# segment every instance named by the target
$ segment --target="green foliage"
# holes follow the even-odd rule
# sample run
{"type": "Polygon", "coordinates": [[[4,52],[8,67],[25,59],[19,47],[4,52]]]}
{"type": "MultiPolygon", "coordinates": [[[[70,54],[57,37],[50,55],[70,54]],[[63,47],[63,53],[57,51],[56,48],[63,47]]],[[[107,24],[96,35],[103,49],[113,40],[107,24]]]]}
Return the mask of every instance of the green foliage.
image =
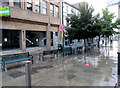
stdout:
{"type": "Polygon", "coordinates": [[[118,19],[117,18],[116,23],[117,26],[120,25],[120,19],[118,19]]]}
{"type": "Polygon", "coordinates": [[[117,33],[112,29],[115,28],[116,28],[116,23],[112,23],[112,20],[115,18],[114,13],[110,13],[108,9],[109,8],[106,8],[101,11],[103,11],[103,15],[101,19],[101,28],[102,26],[101,33],[103,34],[107,37],[111,36],[112,34],[117,33]]]}
{"type": "Polygon", "coordinates": [[[83,4],[85,5],[79,6],[79,9],[80,15],[77,15],[73,13],[72,14],[68,14],[68,17],[66,19],[70,26],[70,27],[67,28],[68,33],[69,35],[67,36],[71,39],[85,39],[91,37],[93,37],[93,33],[94,34],[92,29],[93,19],[92,14],[94,10],[93,8],[88,6],[88,4],[83,4]]]}
{"type": "Polygon", "coordinates": [[[72,14],[68,14],[68,17],[66,19],[69,25],[69,27],[67,29],[68,33],[68,37],[71,39],[85,39],[94,37],[99,36],[102,34],[103,34],[107,37],[112,36],[110,35],[117,33],[112,29],[114,28],[118,27],[117,26],[120,22],[120,20],[116,21],[118,22],[112,23],[112,21],[114,18],[115,17],[113,13],[110,13],[108,9],[107,8],[103,9],[103,15],[104,16],[100,17],[100,14],[98,14],[94,16],[93,15],[94,10],[91,5],[90,7],[88,4],[84,4],[81,6],[79,6],[79,9],[80,15],[76,15],[73,11],[72,14]]]}

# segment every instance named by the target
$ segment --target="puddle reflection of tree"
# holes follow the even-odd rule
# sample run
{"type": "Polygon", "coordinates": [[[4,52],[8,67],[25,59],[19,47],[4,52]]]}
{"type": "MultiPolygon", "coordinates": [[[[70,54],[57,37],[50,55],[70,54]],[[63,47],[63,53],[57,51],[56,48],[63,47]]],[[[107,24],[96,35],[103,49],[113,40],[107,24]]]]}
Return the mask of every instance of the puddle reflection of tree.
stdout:
{"type": "MultiPolygon", "coordinates": [[[[83,56],[82,59],[83,57],[83,63],[86,64],[90,64],[90,60],[87,60],[86,56],[87,58],[87,56],[91,58],[91,57],[94,58],[96,57],[94,56],[98,56],[100,53],[100,48],[95,49],[97,48],[92,48],[92,49],[88,51],[87,50],[86,54],[83,48],[83,54],[82,52],[83,56]]],[[[94,59],[94,63],[95,65],[95,61],[94,59]]]]}

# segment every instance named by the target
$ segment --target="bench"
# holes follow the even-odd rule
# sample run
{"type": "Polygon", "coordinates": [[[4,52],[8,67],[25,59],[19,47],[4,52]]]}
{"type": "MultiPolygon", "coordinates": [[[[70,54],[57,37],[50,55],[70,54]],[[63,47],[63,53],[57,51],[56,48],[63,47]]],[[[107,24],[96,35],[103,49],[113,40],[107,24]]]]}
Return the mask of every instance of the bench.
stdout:
{"type": "Polygon", "coordinates": [[[82,52],[82,50],[83,46],[79,46],[77,47],[78,53],[79,54],[83,53],[82,52]]]}
{"type": "Polygon", "coordinates": [[[2,71],[6,71],[7,70],[6,65],[7,64],[9,64],[19,62],[28,60],[32,60],[32,64],[33,62],[33,56],[28,53],[30,52],[28,52],[24,53],[13,54],[5,55],[0,56],[2,57],[1,62],[1,67],[2,71]]]}
{"type": "Polygon", "coordinates": [[[39,61],[41,56],[42,60],[43,62],[44,60],[44,56],[49,55],[53,55],[55,57],[56,54],[58,58],[58,50],[51,50],[49,51],[44,51],[41,53],[39,53],[39,61]]]}
{"type": "Polygon", "coordinates": [[[67,55],[72,53],[72,48],[71,47],[67,47],[65,48],[64,49],[64,53],[67,55]]]}

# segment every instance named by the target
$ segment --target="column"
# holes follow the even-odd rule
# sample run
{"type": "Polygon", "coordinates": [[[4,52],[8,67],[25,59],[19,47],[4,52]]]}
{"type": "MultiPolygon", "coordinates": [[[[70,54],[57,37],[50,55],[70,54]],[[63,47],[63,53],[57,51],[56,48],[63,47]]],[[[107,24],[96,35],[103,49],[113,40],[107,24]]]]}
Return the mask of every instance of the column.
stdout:
{"type": "Polygon", "coordinates": [[[26,36],[26,32],[27,31],[23,30],[21,32],[21,48],[24,53],[26,50],[26,38],[25,40],[26,36]]]}

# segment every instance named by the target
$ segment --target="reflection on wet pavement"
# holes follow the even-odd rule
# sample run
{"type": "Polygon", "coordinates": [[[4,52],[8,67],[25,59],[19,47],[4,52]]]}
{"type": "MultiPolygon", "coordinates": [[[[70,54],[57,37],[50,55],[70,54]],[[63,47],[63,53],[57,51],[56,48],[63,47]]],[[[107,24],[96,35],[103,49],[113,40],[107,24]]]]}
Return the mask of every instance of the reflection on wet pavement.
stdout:
{"type": "MultiPolygon", "coordinates": [[[[32,76],[32,85],[35,86],[115,86],[115,85],[117,82],[117,47],[115,46],[111,46],[113,47],[101,47],[100,50],[100,54],[98,48],[95,48],[85,53],[85,55],[80,54],[75,56],[76,55],[69,55],[64,57],[64,59],[61,55],[59,58],[50,60],[47,60],[43,62],[42,61],[38,61],[32,68],[33,70],[37,70],[36,71],[32,76]],[[88,66],[83,64],[89,64],[88,66]],[[108,51],[109,49],[109,53],[108,51]]],[[[7,85],[12,84],[12,80],[11,83],[4,83],[4,85],[7,85]]],[[[21,80],[25,80],[23,76],[21,76],[21,80]]],[[[20,84],[18,85],[25,85],[25,83],[23,84],[24,83],[20,84]]],[[[17,69],[23,71],[22,68],[21,69],[17,69]]],[[[116,44],[116,42],[112,42],[115,43],[112,45],[116,44]]]]}

